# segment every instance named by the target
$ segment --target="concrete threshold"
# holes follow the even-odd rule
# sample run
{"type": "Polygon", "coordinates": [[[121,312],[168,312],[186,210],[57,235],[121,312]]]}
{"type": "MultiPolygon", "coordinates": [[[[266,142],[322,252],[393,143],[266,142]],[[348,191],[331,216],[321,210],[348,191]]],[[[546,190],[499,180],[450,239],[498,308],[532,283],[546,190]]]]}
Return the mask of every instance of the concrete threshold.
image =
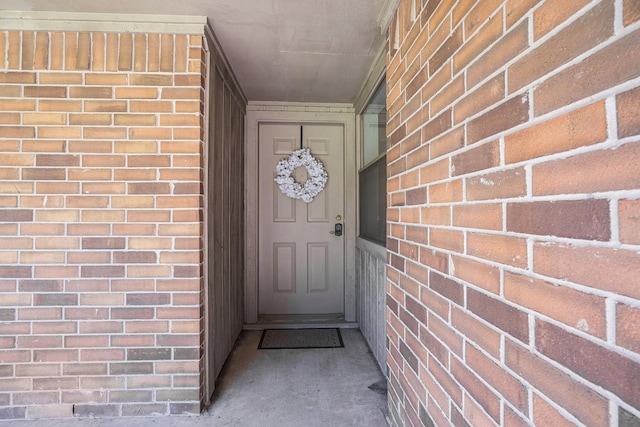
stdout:
{"type": "Polygon", "coordinates": [[[325,328],[357,329],[359,326],[357,322],[347,322],[342,314],[314,314],[310,315],[261,315],[257,323],[251,324],[244,324],[243,330],[283,329],[325,328]]]}

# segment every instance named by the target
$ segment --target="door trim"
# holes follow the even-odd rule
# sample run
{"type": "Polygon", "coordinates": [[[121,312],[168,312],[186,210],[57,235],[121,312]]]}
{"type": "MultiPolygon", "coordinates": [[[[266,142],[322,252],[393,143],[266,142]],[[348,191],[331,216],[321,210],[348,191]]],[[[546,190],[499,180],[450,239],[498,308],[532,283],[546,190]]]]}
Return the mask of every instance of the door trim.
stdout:
{"type": "Polygon", "coordinates": [[[331,123],[342,124],[345,130],[344,147],[344,184],[345,198],[344,202],[345,244],[345,274],[344,281],[345,289],[344,314],[346,322],[356,322],[355,258],[356,226],[356,141],[355,110],[351,104],[318,104],[250,102],[247,106],[245,165],[246,192],[245,197],[245,225],[246,229],[245,260],[245,324],[254,324],[258,322],[258,220],[258,127],[260,123],[275,123],[279,122],[298,123],[331,123]]]}

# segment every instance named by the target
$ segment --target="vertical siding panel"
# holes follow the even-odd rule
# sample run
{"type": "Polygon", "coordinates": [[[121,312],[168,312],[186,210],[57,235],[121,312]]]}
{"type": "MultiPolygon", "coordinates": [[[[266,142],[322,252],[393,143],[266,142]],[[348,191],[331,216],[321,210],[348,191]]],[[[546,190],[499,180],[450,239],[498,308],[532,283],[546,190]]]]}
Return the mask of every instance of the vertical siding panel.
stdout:
{"type": "MultiPolygon", "coordinates": [[[[242,212],[244,196],[244,122],[245,108],[235,95],[234,89],[229,80],[229,75],[219,61],[218,52],[212,51],[211,60],[207,65],[210,83],[209,98],[209,128],[208,207],[207,245],[208,249],[208,298],[207,302],[209,327],[208,358],[209,371],[207,381],[211,392],[215,382],[242,329],[244,322],[244,218],[242,212]]],[[[181,49],[182,40],[177,36],[176,49],[181,49]]],[[[176,52],[176,65],[182,61],[176,52]]],[[[164,56],[166,52],[164,48],[166,40],[162,38],[164,56]]],[[[162,56],[161,62],[167,61],[167,57],[162,56]]],[[[183,58],[186,66],[187,57],[183,58]]]]}
{"type": "MultiPolygon", "coordinates": [[[[244,322],[244,218],[242,214],[244,195],[244,127],[245,105],[236,96],[235,88],[231,83],[217,51],[211,50],[203,70],[209,78],[208,117],[208,139],[207,195],[206,224],[207,258],[206,262],[207,274],[206,292],[207,320],[207,376],[206,380],[207,390],[206,402],[210,398],[215,386],[215,382],[242,329],[244,322]]],[[[162,62],[167,60],[165,48],[168,42],[164,37],[160,38],[149,36],[149,46],[162,41],[162,62]]],[[[203,39],[194,37],[189,40],[200,45],[203,39]]],[[[214,45],[208,37],[209,46],[214,45]]]]}
{"type": "Polygon", "coordinates": [[[386,260],[380,258],[363,248],[358,246],[356,261],[356,276],[358,291],[358,305],[357,310],[358,320],[362,333],[370,348],[382,372],[386,374],[386,324],[385,320],[386,294],[386,260]]]}
{"type": "Polygon", "coordinates": [[[377,273],[376,273],[378,285],[379,293],[377,301],[377,307],[379,322],[378,329],[376,332],[378,339],[377,359],[382,371],[386,374],[386,343],[387,339],[386,330],[386,260],[384,260],[377,258],[377,273]]]}
{"type": "MultiPolygon", "coordinates": [[[[231,302],[230,264],[230,213],[229,209],[230,205],[230,163],[230,113],[229,109],[230,105],[229,92],[226,82],[222,84],[224,88],[223,125],[222,153],[223,159],[223,193],[222,197],[223,211],[222,219],[223,225],[223,256],[224,260],[223,267],[223,298],[225,302],[223,309],[223,319],[224,337],[227,344],[224,351],[226,356],[230,338],[230,318],[231,302]]],[[[178,60],[179,51],[184,49],[182,41],[183,36],[176,36],[176,63],[182,62],[178,60]]]]}
{"type": "MultiPolygon", "coordinates": [[[[361,251],[356,246],[355,259],[355,285],[356,307],[356,319],[361,319],[361,306],[360,302],[361,298],[360,286],[361,282],[360,277],[361,273],[360,272],[360,265],[361,251]]],[[[361,331],[362,329],[361,325],[360,327],[361,331]]]]}
{"type": "Polygon", "coordinates": [[[369,309],[370,315],[370,338],[372,347],[374,351],[377,346],[377,334],[375,333],[376,327],[378,323],[376,305],[376,301],[378,293],[377,288],[378,283],[376,276],[376,267],[377,263],[375,258],[373,256],[369,256],[368,270],[370,287],[369,303],[370,307],[369,309]]]}

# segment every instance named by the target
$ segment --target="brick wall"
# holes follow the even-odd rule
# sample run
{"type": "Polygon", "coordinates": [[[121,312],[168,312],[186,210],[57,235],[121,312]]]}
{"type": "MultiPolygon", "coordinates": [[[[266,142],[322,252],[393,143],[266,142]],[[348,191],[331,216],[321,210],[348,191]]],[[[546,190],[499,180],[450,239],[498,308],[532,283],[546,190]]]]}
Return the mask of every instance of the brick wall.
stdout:
{"type": "Polygon", "coordinates": [[[388,178],[388,363],[391,417],[397,425],[567,425],[630,426],[640,424],[640,167],[640,3],[634,0],[573,1],[511,0],[402,0],[390,28],[387,76],[389,120],[388,178]]]}
{"type": "Polygon", "coordinates": [[[201,382],[202,284],[202,80],[203,37],[199,35],[31,32],[0,32],[0,283],[0,418],[198,413],[203,393],[201,382]]]}

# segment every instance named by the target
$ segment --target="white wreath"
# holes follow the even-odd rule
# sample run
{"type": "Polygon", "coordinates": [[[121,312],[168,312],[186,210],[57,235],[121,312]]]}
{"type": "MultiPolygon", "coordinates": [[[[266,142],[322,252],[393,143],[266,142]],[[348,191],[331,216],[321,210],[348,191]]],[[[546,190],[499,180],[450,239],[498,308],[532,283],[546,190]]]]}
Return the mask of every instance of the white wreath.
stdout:
{"type": "Polygon", "coordinates": [[[288,197],[296,199],[300,199],[309,204],[324,188],[328,179],[328,175],[323,164],[312,156],[308,148],[303,148],[295,151],[287,158],[280,160],[276,167],[277,175],[274,180],[279,184],[280,191],[288,197]],[[294,171],[299,167],[305,167],[309,176],[305,183],[301,184],[295,181],[292,175],[294,171]]]}

